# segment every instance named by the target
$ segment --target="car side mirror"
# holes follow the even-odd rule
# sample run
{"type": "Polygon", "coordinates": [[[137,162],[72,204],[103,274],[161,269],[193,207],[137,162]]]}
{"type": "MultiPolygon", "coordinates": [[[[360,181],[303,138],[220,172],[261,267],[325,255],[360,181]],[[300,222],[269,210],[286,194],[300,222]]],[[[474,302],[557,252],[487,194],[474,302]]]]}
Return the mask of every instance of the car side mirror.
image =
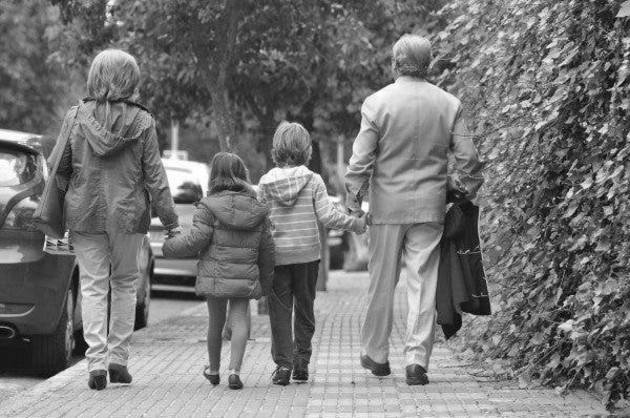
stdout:
{"type": "Polygon", "coordinates": [[[190,182],[185,182],[177,188],[177,191],[173,197],[175,204],[194,204],[200,201],[203,196],[203,192],[200,185],[196,183],[190,182]]]}

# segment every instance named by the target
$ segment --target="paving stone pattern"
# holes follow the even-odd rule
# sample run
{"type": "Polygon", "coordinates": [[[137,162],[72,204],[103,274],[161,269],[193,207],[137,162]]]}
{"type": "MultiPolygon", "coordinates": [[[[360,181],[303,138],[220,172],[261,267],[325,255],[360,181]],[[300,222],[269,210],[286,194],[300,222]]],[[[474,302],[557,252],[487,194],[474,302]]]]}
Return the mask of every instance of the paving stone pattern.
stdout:
{"type": "Polygon", "coordinates": [[[354,416],[395,417],[406,416],[435,417],[570,417],[606,414],[600,401],[585,391],[576,391],[560,397],[551,389],[520,389],[515,381],[490,381],[475,376],[468,365],[461,363],[442,342],[435,347],[427,386],[406,386],[402,350],[406,304],[402,282],[396,296],[396,318],[391,344],[393,375],[379,380],[359,365],[359,332],[365,305],[368,274],[332,272],[328,291],[318,293],[316,307],[317,322],[310,382],[282,387],[270,384],[274,365],[270,356],[270,334],[267,316],[253,316],[252,333],[241,374],[245,387],[239,391],[227,389],[227,371],[229,344],[224,343],[221,384],[214,388],[202,376],[203,365],[207,362],[206,342],[207,314],[204,304],[173,319],[134,333],[130,369],[135,381],[130,385],[110,385],[102,392],[88,390],[86,364],[83,360],[69,369],[0,405],[0,417],[299,417],[349,417],[354,416]]]}

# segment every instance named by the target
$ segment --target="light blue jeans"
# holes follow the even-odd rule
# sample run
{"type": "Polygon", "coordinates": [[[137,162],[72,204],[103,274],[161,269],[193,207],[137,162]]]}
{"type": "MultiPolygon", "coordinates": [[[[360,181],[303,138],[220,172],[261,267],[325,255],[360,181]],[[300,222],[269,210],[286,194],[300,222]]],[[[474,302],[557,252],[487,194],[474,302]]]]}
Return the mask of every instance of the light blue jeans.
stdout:
{"type": "Polygon", "coordinates": [[[144,234],[106,233],[84,233],[71,231],[70,235],[79,265],[81,286],[83,330],[85,340],[88,345],[86,356],[88,363],[88,371],[106,369],[109,362],[126,366],[129,357],[130,339],[134,329],[136,298],[136,282],[139,276],[138,257],[144,234]],[[111,286],[111,303],[109,333],[107,323],[107,297],[111,286]]]}

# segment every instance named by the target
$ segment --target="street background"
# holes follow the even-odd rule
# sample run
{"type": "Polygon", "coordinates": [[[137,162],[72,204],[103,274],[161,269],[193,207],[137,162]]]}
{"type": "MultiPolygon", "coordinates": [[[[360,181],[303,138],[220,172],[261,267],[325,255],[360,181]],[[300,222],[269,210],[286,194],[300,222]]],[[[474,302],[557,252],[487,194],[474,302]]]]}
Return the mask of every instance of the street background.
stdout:
{"type": "Polygon", "coordinates": [[[92,59],[104,48],[121,48],[136,56],[142,73],[139,99],[155,116],[161,149],[207,163],[217,151],[236,151],[247,163],[254,183],[273,166],[270,156],[274,129],[284,119],[302,123],[314,138],[311,169],[321,173],[331,193],[343,202],[343,171],[360,123],[360,108],[365,98],[392,82],[391,47],[405,32],[424,35],[432,42],[433,58],[426,80],[460,98],[471,136],[485,162],[480,227],[493,316],[461,331],[462,343],[455,347],[501,375],[513,376],[525,385],[542,385],[560,393],[577,387],[598,393],[610,412],[625,405],[630,397],[630,84],[630,0],[491,0],[229,0],[218,1],[128,0],[0,0],[0,128],[47,135],[47,150],[51,149],[68,108],[86,95],[86,76],[92,59]]]}

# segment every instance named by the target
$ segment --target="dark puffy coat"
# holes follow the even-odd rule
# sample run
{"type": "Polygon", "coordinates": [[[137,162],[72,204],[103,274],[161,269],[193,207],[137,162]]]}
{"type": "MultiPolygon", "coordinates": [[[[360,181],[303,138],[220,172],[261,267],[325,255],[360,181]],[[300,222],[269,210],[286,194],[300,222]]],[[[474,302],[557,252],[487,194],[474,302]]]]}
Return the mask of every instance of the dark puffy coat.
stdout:
{"type": "Polygon", "coordinates": [[[191,232],[164,241],[163,252],[166,257],[199,256],[196,289],[198,295],[227,298],[236,297],[256,299],[268,294],[271,288],[271,280],[274,267],[274,244],[271,236],[268,209],[257,201],[252,191],[224,191],[208,196],[200,201],[195,212],[191,232]]]}

